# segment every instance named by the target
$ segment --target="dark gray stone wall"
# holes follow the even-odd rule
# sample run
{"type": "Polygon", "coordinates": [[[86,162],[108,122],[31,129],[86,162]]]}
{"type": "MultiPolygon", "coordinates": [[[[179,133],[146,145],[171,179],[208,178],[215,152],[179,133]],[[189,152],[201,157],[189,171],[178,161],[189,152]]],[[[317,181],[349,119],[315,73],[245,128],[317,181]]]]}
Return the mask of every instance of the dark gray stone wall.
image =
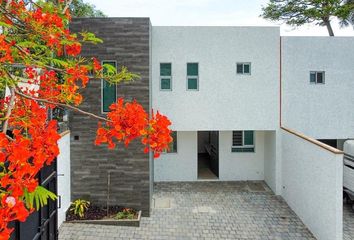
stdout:
{"type": "MultiPolygon", "coordinates": [[[[110,172],[109,204],[136,208],[143,211],[143,216],[148,216],[150,211],[150,199],[151,189],[149,155],[143,153],[143,145],[138,141],[133,141],[127,149],[122,145],[118,145],[115,150],[109,150],[106,145],[98,146],[94,145],[97,127],[97,120],[73,112],[70,117],[71,139],[71,165],[72,199],[82,198],[90,200],[93,204],[106,204],[108,190],[107,181],[110,172]]],[[[118,67],[125,65],[130,71],[140,75],[142,79],[127,83],[119,84],[117,88],[118,97],[123,97],[127,100],[136,99],[149,112],[149,75],[150,47],[149,43],[150,33],[150,20],[146,18],[78,18],[73,20],[70,27],[73,32],[86,31],[93,32],[105,42],[103,44],[83,46],[82,57],[96,57],[100,60],[117,60],[118,67]]],[[[83,92],[84,100],[81,109],[103,116],[101,112],[101,80],[91,80],[87,87],[83,92]]]]}

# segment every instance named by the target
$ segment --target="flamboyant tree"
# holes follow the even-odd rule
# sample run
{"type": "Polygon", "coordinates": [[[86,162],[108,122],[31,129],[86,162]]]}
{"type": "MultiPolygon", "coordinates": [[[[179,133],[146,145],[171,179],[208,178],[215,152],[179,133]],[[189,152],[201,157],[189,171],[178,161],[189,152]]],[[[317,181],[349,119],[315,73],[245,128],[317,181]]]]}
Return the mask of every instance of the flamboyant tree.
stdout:
{"type": "Polygon", "coordinates": [[[266,6],[262,7],[262,12],[261,16],[266,19],[277,21],[283,21],[287,24],[294,26],[300,26],[309,23],[314,23],[321,26],[326,26],[330,37],[335,35],[334,34],[331,23],[333,18],[341,19],[343,27],[347,23],[353,21],[354,3],[352,0],[269,0],[266,6]]]}
{"type": "Polygon", "coordinates": [[[6,97],[0,101],[0,116],[1,122],[0,145],[0,240],[8,239],[12,230],[7,225],[14,220],[24,221],[33,210],[46,202],[49,197],[54,198],[53,194],[38,185],[37,175],[42,167],[51,163],[59,153],[57,141],[60,137],[57,131],[57,121],[48,119],[48,110],[55,108],[64,108],[86,114],[98,120],[98,124],[96,144],[108,144],[108,148],[114,148],[117,142],[123,142],[127,145],[134,139],[140,140],[142,144],[142,150],[147,153],[151,150],[156,158],[166,149],[172,140],[169,128],[170,120],[157,112],[149,114],[135,101],[126,103],[122,98],[110,106],[110,111],[105,118],[82,110],[78,107],[83,100],[79,90],[84,89],[88,82],[103,78],[111,84],[133,80],[139,76],[129,72],[124,67],[117,72],[115,68],[109,65],[101,65],[97,58],[87,59],[80,57],[82,43],[100,44],[101,40],[97,38],[91,33],[85,32],[74,34],[69,31],[68,25],[70,21],[70,0],[45,1],[23,0],[0,0],[0,91],[7,92],[6,97]]]}

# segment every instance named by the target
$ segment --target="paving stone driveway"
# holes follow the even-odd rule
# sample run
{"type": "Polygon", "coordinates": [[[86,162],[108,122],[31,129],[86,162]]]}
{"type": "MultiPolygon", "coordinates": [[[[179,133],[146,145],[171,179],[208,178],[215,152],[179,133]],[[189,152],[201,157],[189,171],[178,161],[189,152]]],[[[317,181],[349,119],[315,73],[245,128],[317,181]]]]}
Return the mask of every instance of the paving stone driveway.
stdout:
{"type": "Polygon", "coordinates": [[[192,239],[276,239],[315,239],[300,220],[281,198],[276,196],[267,188],[263,182],[193,182],[189,183],[156,183],[154,197],[156,203],[150,218],[143,218],[140,228],[75,224],[66,223],[61,226],[59,240],[90,240],[137,239],[164,239],[168,240],[179,239],[183,240],[192,239]]]}

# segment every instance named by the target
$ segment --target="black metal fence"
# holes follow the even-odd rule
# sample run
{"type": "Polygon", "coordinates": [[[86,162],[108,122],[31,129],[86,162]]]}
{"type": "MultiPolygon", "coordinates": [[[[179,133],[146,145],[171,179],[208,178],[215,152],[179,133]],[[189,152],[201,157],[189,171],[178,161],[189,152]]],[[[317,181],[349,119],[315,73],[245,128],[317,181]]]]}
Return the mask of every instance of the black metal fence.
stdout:
{"type": "MultiPolygon", "coordinates": [[[[13,240],[58,240],[57,211],[57,201],[49,200],[48,205],[42,208],[38,211],[33,212],[27,219],[26,222],[13,222],[12,225],[15,229],[10,239],[13,240]]],[[[39,184],[57,195],[57,166],[56,161],[52,161],[54,162],[49,166],[44,167],[41,171],[39,175],[39,184]]]]}

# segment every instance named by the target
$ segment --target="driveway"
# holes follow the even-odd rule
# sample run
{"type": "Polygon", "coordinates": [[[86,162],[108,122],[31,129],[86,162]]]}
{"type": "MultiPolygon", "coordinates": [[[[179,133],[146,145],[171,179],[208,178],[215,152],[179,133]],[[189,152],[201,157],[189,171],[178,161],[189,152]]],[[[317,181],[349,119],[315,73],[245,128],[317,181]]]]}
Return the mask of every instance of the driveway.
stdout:
{"type": "Polygon", "coordinates": [[[154,206],[150,218],[143,218],[139,228],[129,227],[89,225],[64,223],[61,227],[59,235],[59,240],[90,240],[137,239],[179,239],[183,240],[192,239],[277,239],[281,240],[290,239],[315,239],[297,216],[288,206],[282,198],[274,195],[263,182],[202,182],[178,183],[156,183],[154,191],[154,206]]]}

